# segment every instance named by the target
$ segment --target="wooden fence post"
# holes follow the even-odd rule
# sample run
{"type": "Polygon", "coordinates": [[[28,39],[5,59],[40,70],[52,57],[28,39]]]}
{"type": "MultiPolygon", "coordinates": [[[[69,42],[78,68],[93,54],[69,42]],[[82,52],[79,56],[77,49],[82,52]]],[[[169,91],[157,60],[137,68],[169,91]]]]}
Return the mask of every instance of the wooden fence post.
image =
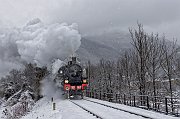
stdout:
{"type": "Polygon", "coordinates": [[[124,105],[126,105],[126,95],[124,93],[124,105]]]}
{"type": "Polygon", "coordinates": [[[136,98],[137,97],[133,96],[134,100],[133,98],[134,102],[134,107],[136,107],[136,98]]]}
{"type": "Polygon", "coordinates": [[[147,95],[147,108],[149,109],[150,108],[149,101],[149,97],[147,95]]]}
{"type": "Polygon", "coordinates": [[[165,104],[166,110],[166,114],[168,114],[168,104],[167,100],[169,99],[165,98],[165,104]]]}

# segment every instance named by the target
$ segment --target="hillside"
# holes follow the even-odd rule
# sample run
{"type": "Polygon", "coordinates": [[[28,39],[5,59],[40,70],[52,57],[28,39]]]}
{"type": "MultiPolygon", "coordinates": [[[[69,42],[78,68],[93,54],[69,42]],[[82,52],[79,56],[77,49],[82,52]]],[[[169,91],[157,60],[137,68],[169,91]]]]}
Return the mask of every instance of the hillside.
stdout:
{"type": "Polygon", "coordinates": [[[129,34],[122,33],[116,32],[107,32],[109,33],[98,34],[90,36],[86,36],[81,39],[81,45],[77,52],[78,57],[79,55],[80,60],[85,62],[89,60],[92,62],[97,63],[100,59],[115,60],[119,57],[120,57],[121,52],[125,49],[130,48],[131,46],[130,42],[131,42],[129,35],[129,34]]]}

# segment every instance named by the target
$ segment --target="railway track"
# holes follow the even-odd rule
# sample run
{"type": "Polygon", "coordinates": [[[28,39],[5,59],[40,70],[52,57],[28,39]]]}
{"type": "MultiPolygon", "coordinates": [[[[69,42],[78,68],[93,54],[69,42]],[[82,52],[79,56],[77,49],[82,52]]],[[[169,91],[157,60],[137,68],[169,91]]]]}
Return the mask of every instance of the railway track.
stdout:
{"type": "Polygon", "coordinates": [[[69,101],[71,102],[82,109],[96,117],[96,118],[103,119],[102,117],[96,114],[89,110],[84,107],[83,107],[80,105],[71,100],[69,101]]]}
{"type": "Polygon", "coordinates": [[[95,103],[100,105],[104,105],[103,106],[111,108],[117,110],[129,113],[135,115],[140,116],[144,118],[150,119],[154,119],[147,116],[139,114],[125,110],[115,107],[101,103],[90,100],[86,99],[84,99],[84,100],[95,103]]]}
{"type": "MultiPolygon", "coordinates": [[[[84,100],[70,100],[72,103],[84,110],[90,114],[96,117],[97,118],[101,119],[110,118],[115,118],[110,116],[116,115],[116,118],[118,113],[121,116],[128,115],[126,116],[127,119],[127,117],[131,118],[135,118],[133,117],[136,116],[140,118],[145,118],[152,119],[152,118],[139,114],[125,110],[121,109],[108,105],[93,101],[86,99],[82,99],[84,100]],[[114,112],[107,114],[109,113],[104,113],[103,110],[110,110],[111,112],[111,110],[114,112]],[[101,107],[98,112],[94,112],[96,111],[92,110],[98,107],[101,107]],[[93,108],[90,108],[94,105],[97,105],[93,108]],[[108,117],[104,115],[108,115],[110,117],[108,117]],[[131,117],[127,116],[130,115],[131,117]],[[112,113],[115,112],[114,114],[112,113]],[[102,110],[102,114],[101,112],[102,110]],[[124,114],[121,114],[122,113],[124,114]]],[[[121,118],[123,117],[121,117],[119,117],[121,118]]]]}

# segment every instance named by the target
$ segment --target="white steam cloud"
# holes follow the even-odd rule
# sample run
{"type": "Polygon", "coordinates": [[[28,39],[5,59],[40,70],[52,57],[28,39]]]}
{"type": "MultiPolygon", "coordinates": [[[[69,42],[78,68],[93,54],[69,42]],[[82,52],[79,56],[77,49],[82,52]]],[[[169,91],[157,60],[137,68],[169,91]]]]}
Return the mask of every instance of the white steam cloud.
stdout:
{"type": "Polygon", "coordinates": [[[2,73],[6,72],[12,69],[12,68],[16,68],[20,67],[21,61],[25,61],[33,63],[37,63],[40,66],[42,66],[50,64],[57,59],[62,60],[75,53],[76,50],[80,47],[81,41],[81,36],[78,32],[78,28],[77,24],[68,25],[65,23],[61,24],[57,23],[48,25],[43,24],[40,19],[34,19],[21,28],[5,29],[1,29],[0,32],[0,66],[1,64],[0,71],[0,75],[2,75],[2,73]]]}
{"type": "Polygon", "coordinates": [[[63,65],[63,61],[62,61],[58,59],[52,64],[52,74],[56,74],[61,66],[63,65]]]}

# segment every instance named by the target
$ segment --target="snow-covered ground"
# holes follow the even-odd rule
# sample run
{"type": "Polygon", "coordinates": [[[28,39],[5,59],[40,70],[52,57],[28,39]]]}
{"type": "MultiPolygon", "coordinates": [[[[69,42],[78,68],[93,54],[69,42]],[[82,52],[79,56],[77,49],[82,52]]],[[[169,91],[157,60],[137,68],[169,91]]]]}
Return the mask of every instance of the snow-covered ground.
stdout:
{"type": "Polygon", "coordinates": [[[44,98],[38,102],[37,103],[33,110],[27,115],[21,118],[24,119],[84,119],[88,118],[89,119],[95,119],[95,117],[89,114],[89,113],[78,107],[68,100],[58,99],[54,100],[54,103],[56,103],[56,110],[53,110],[53,102],[50,100],[52,99],[44,98]]]}
{"type": "Polygon", "coordinates": [[[75,100],[75,102],[82,106],[83,107],[84,107],[90,111],[96,114],[104,119],[144,119],[143,117],[135,115],[122,111],[121,111],[114,109],[101,105],[91,102],[84,100],[75,100]]]}
{"type": "MultiPolygon", "coordinates": [[[[66,99],[60,98],[56,98],[52,103],[51,98],[46,98],[46,97],[37,102],[32,111],[27,114],[26,116],[22,117],[22,119],[95,119],[96,117],[91,114],[90,114],[66,99]],[[56,108],[54,111],[53,108],[53,103],[56,103],[56,108]]],[[[140,119],[144,117],[142,117],[125,112],[112,109],[113,108],[104,107],[104,106],[93,103],[83,100],[71,100],[77,103],[91,111],[99,115],[106,119],[121,119],[119,118],[126,119],[140,119]]],[[[87,98],[86,99],[109,105],[116,107],[133,112],[138,113],[142,115],[149,116],[150,118],[159,119],[178,119],[178,117],[166,116],[168,115],[161,114],[154,112],[141,109],[133,107],[131,107],[119,104],[116,104],[108,102],[95,99],[87,98]]]]}
{"type": "Polygon", "coordinates": [[[138,108],[125,105],[121,104],[113,103],[109,102],[96,99],[88,98],[85,99],[96,102],[103,104],[108,105],[112,107],[113,107],[124,110],[130,112],[131,112],[142,115],[148,117],[155,119],[179,119],[179,117],[175,117],[159,113],[152,111],[142,109],[138,108]]]}

